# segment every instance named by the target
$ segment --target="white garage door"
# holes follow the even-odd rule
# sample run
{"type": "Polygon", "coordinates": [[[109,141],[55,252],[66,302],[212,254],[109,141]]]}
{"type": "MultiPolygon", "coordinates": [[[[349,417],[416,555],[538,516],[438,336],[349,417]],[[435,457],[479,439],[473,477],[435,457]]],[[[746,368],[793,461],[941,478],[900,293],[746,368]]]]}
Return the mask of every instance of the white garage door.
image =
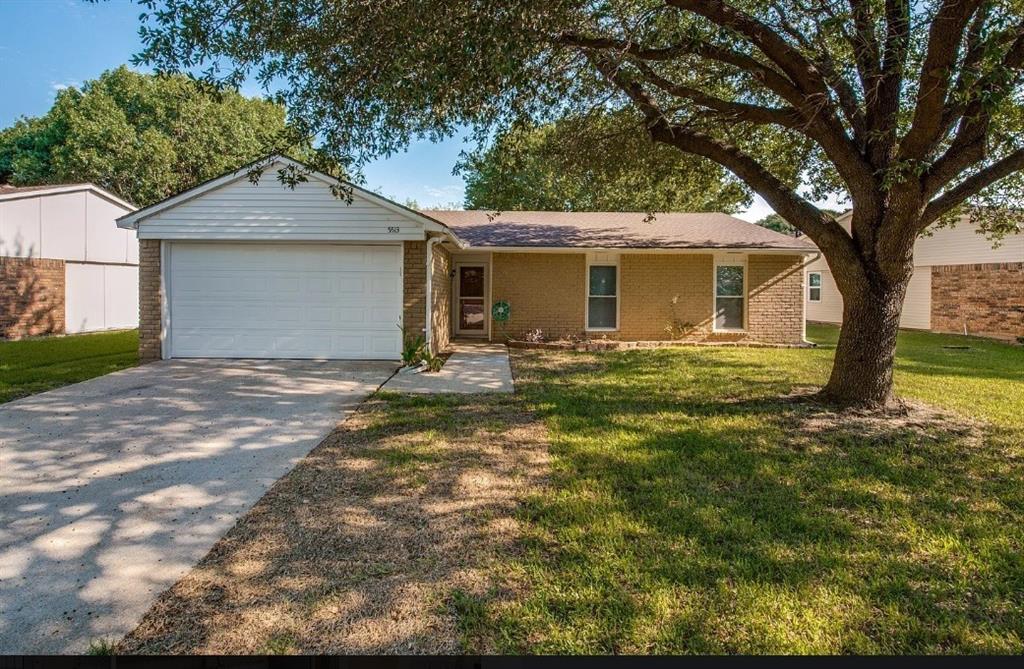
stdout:
{"type": "Polygon", "coordinates": [[[170,243],[168,272],[170,357],[393,359],[400,357],[401,335],[399,328],[402,306],[402,253],[400,245],[362,246],[315,244],[170,243]]]}

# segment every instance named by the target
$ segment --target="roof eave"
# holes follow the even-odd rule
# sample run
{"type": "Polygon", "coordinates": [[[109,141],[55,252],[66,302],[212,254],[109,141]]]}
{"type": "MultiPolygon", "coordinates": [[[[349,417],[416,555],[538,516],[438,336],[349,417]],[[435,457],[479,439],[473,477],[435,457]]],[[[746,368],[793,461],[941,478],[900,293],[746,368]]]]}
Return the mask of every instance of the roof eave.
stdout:
{"type": "Polygon", "coordinates": [[[792,254],[808,255],[818,253],[818,249],[805,247],[772,247],[738,246],[649,246],[642,247],[634,246],[518,246],[496,245],[474,245],[470,243],[461,248],[469,251],[514,252],[520,253],[531,252],[609,252],[628,253],[632,252],[693,253],[715,253],[713,252],[792,254]]]}

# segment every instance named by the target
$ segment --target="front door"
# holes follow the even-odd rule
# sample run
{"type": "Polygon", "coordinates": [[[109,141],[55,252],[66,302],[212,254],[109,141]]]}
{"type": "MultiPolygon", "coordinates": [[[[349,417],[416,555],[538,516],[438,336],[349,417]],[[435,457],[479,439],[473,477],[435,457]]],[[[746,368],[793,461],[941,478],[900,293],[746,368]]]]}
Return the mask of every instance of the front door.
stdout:
{"type": "Polygon", "coordinates": [[[485,265],[458,264],[456,270],[456,333],[464,335],[485,335],[486,331],[485,274],[485,265]]]}

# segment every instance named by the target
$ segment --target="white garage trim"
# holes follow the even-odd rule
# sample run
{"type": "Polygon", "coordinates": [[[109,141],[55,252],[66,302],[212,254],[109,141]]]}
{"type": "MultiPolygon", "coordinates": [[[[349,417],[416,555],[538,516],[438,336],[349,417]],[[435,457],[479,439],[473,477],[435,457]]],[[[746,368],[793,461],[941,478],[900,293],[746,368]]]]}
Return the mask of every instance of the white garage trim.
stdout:
{"type": "Polygon", "coordinates": [[[403,206],[375,193],[317,171],[287,156],[273,155],[194,187],[160,202],[117,219],[118,227],[138,230],[138,239],[242,239],[275,240],[291,239],[357,241],[423,240],[426,231],[443,232],[460,248],[466,246],[449,227],[426,215],[403,206]],[[306,180],[291,187],[281,183],[272,173],[281,169],[292,169],[305,176],[306,180]],[[332,189],[340,189],[351,195],[348,201],[335,196],[332,189]],[[250,172],[262,170],[262,177],[254,184],[250,179],[250,172]]]}
{"type": "Polygon", "coordinates": [[[401,351],[402,283],[402,244],[331,244],[207,242],[164,242],[164,357],[339,359],[399,359],[401,351]]]}

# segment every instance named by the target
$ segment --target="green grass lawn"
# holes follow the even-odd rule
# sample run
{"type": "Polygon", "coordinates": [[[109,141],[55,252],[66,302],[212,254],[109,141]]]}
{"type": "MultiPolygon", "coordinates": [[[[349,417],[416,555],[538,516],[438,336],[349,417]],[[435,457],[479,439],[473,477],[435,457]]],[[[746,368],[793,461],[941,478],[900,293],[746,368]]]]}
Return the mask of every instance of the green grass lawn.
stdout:
{"type": "Polygon", "coordinates": [[[818,326],[808,334],[824,345],[817,350],[685,349],[596,354],[525,351],[514,354],[519,400],[549,427],[553,462],[552,485],[530,497],[521,514],[527,538],[519,553],[494,567],[492,590],[470,599],[460,592],[452,600],[467,649],[546,653],[792,653],[1023,652],[1024,640],[1024,349],[981,340],[907,333],[900,340],[897,385],[901,395],[985,421],[916,414],[909,420],[890,422],[852,415],[837,416],[809,403],[779,398],[825,381],[837,330],[818,326]]]}
{"type": "Polygon", "coordinates": [[[137,364],[138,335],[136,330],[12,341],[0,341],[0,403],[105,374],[137,364]]]}

